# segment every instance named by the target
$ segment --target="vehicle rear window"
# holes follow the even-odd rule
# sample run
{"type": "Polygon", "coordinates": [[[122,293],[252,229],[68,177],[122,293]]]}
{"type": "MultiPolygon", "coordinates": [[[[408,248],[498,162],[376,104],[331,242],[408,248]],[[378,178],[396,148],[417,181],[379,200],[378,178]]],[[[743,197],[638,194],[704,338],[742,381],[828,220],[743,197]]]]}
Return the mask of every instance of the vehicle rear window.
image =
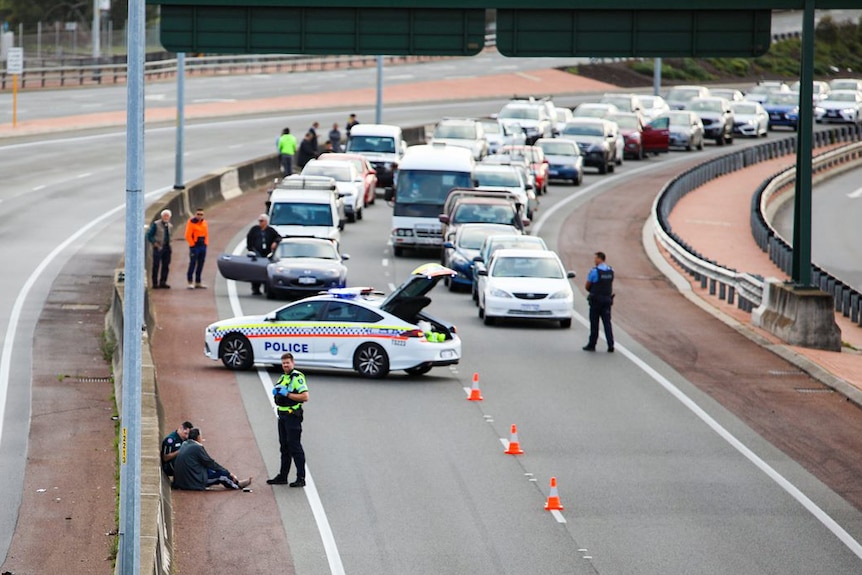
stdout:
{"type": "Polygon", "coordinates": [[[280,258],[311,258],[330,259],[334,260],[338,259],[338,255],[334,245],[328,242],[292,242],[288,240],[280,243],[277,249],[277,256],[280,258]]]}
{"type": "Polygon", "coordinates": [[[434,132],[434,137],[437,138],[460,139],[476,139],[476,131],[474,126],[468,125],[444,125],[446,124],[437,126],[434,132]]]}
{"type": "Polygon", "coordinates": [[[352,135],[348,141],[347,151],[359,153],[365,152],[378,153],[395,153],[395,143],[393,137],[376,136],[352,135]]]}
{"type": "Polygon", "coordinates": [[[564,277],[563,271],[558,263],[553,259],[545,257],[505,257],[495,259],[491,275],[494,277],[526,277],[560,279],[564,277]]]}
{"type": "Polygon", "coordinates": [[[578,155],[579,153],[578,147],[569,143],[557,142],[543,142],[539,144],[546,155],[556,155],[571,156],[578,155]]]}
{"type": "Polygon", "coordinates": [[[494,186],[505,187],[519,187],[521,183],[516,173],[509,171],[493,171],[495,172],[477,170],[474,174],[474,178],[478,183],[479,186],[485,186],[490,187],[494,186]]]}
{"type": "Polygon", "coordinates": [[[313,226],[332,226],[332,207],[328,204],[304,203],[274,203],[272,206],[272,212],[270,220],[270,225],[290,225],[313,226]]]}

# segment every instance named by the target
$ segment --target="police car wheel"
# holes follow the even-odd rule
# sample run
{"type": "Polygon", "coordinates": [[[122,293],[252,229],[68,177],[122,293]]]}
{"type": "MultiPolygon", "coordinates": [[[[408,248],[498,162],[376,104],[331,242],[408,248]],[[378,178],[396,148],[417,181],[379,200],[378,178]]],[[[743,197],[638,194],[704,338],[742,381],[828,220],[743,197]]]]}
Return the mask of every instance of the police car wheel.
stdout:
{"type": "Polygon", "coordinates": [[[354,355],[353,365],[355,370],[362,376],[368,378],[383,378],[389,373],[389,360],[387,355],[383,348],[377,344],[373,343],[364,343],[356,351],[354,355]]]}
{"type": "Polygon", "coordinates": [[[220,355],[222,362],[227,368],[235,370],[247,370],[251,368],[253,364],[253,351],[250,343],[243,335],[233,334],[226,337],[222,342],[220,348],[220,355]]]}
{"type": "Polygon", "coordinates": [[[408,375],[415,376],[422,375],[429,372],[433,367],[429,365],[422,365],[424,366],[419,366],[411,368],[406,369],[405,371],[408,375]]]}

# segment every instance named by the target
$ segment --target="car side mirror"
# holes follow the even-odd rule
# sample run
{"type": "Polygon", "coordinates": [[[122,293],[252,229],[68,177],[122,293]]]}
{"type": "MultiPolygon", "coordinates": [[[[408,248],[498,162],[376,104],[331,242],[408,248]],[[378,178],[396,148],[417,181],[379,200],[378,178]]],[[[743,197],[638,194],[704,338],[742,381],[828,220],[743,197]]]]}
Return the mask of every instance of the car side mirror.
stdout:
{"type": "Polygon", "coordinates": [[[449,241],[447,241],[443,243],[443,247],[445,248],[452,249],[455,247],[453,243],[449,241]]]}
{"type": "Polygon", "coordinates": [[[272,312],[263,317],[265,321],[276,321],[276,313],[274,312],[272,312]]]}
{"type": "Polygon", "coordinates": [[[522,220],[524,226],[526,227],[530,226],[532,220],[525,218],[522,220]]]}
{"type": "Polygon", "coordinates": [[[384,200],[388,202],[394,200],[395,198],[395,189],[392,187],[386,187],[384,190],[384,200]]]}
{"type": "Polygon", "coordinates": [[[449,215],[445,214],[439,214],[438,216],[438,220],[442,223],[447,225],[450,223],[450,219],[449,215]]]}
{"type": "Polygon", "coordinates": [[[484,263],[484,260],[482,256],[475,256],[472,261],[479,263],[484,263]]]}
{"type": "Polygon", "coordinates": [[[349,260],[350,259],[350,255],[348,254],[342,254],[341,257],[342,260],[345,261],[349,260]]]}
{"type": "Polygon", "coordinates": [[[571,271],[567,271],[566,274],[568,279],[571,279],[576,277],[576,273],[575,272],[570,270],[571,271]]]}
{"type": "Polygon", "coordinates": [[[486,276],[488,275],[488,271],[485,269],[480,269],[476,271],[477,275],[482,276],[486,276]]]}
{"type": "Polygon", "coordinates": [[[256,261],[258,257],[256,252],[252,250],[248,250],[245,255],[250,258],[252,261],[256,261]]]}
{"type": "Polygon", "coordinates": [[[530,184],[526,184],[525,187],[526,190],[530,190],[534,189],[534,186],[530,184]]]}

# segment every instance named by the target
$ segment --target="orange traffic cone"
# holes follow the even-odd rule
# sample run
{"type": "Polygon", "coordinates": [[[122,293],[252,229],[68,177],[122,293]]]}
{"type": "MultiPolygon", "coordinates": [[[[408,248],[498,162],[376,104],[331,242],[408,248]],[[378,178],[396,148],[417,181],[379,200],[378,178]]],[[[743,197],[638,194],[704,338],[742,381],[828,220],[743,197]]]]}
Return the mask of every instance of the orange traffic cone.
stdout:
{"type": "Polygon", "coordinates": [[[516,425],[512,423],[509,442],[507,449],[503,453],[508,454],[517,455],[525,453],[520,447],[517,432],[516,425]]]}
{"type": "Polygon", "coordinates": [[[552,477],[550,480],[550,492],[545,505],[545,510],[551,511],[555,510],[562,511],[564,508],[561,503],[558,493],[556,478],[552,477]]]}
{"type": "Polygon", "coordinates": [[[479,401],[483,400],[478,384],[479,376],[477,372],[473,374],[472,386],[467,400],[474,401],[479,401]]]}

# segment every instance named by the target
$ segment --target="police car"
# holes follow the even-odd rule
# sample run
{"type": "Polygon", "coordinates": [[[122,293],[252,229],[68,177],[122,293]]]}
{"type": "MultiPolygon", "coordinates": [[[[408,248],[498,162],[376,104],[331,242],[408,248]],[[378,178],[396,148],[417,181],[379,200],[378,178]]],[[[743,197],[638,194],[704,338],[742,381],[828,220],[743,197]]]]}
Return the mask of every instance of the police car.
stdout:
{"type": "Polygon", "coordinates": [[[339,288],[289,304],[262,316],[244,316],[212,323],[205,329],[205,355],[214,360],[221,360],[226,367],[236,370],[250,369],[255,363],[280,365],[282,352],[292,352],[298,367],[313,367],[355,369],[362,377],[383,378],[392,370],[403,370],[412,376],[427,373],[432,367],[457,364],[461,356],[461,341],[453,325],[427,315],[422,310],[432,301],[426,295],[442,278],[455,276],[455,271],[437,264],[426,264],[416,269],[407,280],[386,298],[371,288],[339,288]]]}

